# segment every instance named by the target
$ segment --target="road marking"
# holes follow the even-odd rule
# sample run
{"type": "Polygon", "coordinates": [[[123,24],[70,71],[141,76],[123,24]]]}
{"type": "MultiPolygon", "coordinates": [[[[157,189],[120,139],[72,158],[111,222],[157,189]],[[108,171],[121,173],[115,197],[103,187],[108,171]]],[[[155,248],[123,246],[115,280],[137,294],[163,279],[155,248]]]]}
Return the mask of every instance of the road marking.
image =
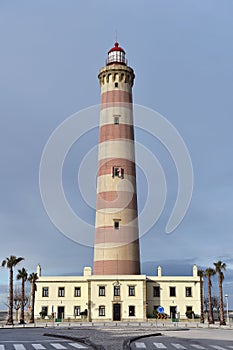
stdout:
{"type": "Polygon", "coordinates": [[[146,348],[146,347],[145,343],[141,342],[135,342],[136,349],[137,348],[146,348]]]}
{"type": "Polygon", "coordinates": [[[173,343],[170,344],[175,347],[177,349],[186,349],[186,347],[182,346],[184,345],[173,343]]]}
{"type": "Polygon", "coordinates": [[[26,350],[26,349],[23,344],[13,344],[13,345],[15,349],[16,350],[26,350]]]}
{"type": "Polygon", "coordinates": [[[77,343],[67,343],[70,345],[76,348],[81,349],[85,349],[83,348],[87,349],[87,347],[77,343]]]}
{"type": "Polygon", "coordinates": [[[164,348],[168,348],[162,343],[153,343],[156,348],[160,348],[160,349],[164,348]]]}
{"type": "Polygon", "coordinates": [[[226,350],[226,348],[216,345],[211,345],[209,346],[217,350],[226,350]]]}
{"type": "Polygon", "coordinates": [[[59,343],[51,343],[51,347],[52,346],[57,349],[68,349],[66,347],[59,343]]]}
{"type": "Polygon", "coordinates": [[[4,350],[5,348],[5,346],[0,344],[0,350],[4,350]]]}
{"type": "Polygon", "coordinates": [[[33,348],[34,346],[34,349],[39,350],[47,349],[41,344],[32,344],[31,344],[33,348]]]}
{"type": "Polygon", "coordinates": [[[191,344],[189,345],[197,349],[203,350],[207,349],[206,348],[200,345],[196,344],[191,344]]]}

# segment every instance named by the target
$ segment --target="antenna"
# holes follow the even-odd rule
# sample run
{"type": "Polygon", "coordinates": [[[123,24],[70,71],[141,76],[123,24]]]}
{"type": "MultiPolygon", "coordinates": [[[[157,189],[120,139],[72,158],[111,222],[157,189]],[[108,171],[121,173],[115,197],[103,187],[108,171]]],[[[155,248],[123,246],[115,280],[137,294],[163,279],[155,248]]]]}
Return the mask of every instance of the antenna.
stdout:
{"type": "Polygon", "coordinates": [[[116,42],[118,42],[118,32],[116,28],[116,42]]]}

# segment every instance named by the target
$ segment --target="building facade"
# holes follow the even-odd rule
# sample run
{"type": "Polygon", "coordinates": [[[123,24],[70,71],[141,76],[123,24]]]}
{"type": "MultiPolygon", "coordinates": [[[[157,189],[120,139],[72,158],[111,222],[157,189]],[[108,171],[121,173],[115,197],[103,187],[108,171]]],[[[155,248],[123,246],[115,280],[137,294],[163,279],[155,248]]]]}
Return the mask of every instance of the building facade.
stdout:
{"type": "Polygon", "coordinates": [[[37,272],[39,278],[37,282],[35,313],[35,318],[41,318],[42,315],[50,319],[53,313],[56,319],[75,320],[80,321],[84,319],[92,322],[101,321],[144,321],[148,318],[152,317],[160,305],[164,308],[164,312],[170,317],[175,313],[179,315],[182,319],[186,318],[186,311],[193,311],[196,315],[200,315],[200,278],[197,274],[197,266],[193,265],[193,276],[163,276],[159,266],[157,276],[135,275],[93,275],[90,267],[85,267],[83,276],[42,276],[40,267],[38,265],[37,272]]]}

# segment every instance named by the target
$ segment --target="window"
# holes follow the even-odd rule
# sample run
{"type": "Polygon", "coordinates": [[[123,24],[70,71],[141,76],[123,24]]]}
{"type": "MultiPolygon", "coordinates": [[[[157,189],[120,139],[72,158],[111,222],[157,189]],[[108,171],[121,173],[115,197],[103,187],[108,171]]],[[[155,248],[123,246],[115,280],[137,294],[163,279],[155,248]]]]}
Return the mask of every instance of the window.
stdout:
{"type": "Polygon", "coordinates": [[[117,230],[119,229],[120,221],[116,219],[114,219],[114,229],[117,230]]]}
{"type": "Polygon", "coordinates": [[[105,306],[99,306],[99,316],[105,316],[105,306]]]}
{"type": "Polygon", "coordinates": [[[75,317],[80,316],[80,306],[74,306],[74,315],[75,317]]]}
{"type": "Polygon", "coordinates": [[[115,178],[115,177],[122,178],[123,180],[124,176],[124,169],[118,166],[114,166],[112,172],[112,177],[115,178]]]}
{"type": "Polygon", "coordinates": [[[42,306],[41,311],[42,318],[43,317],[48,316],[48,307],[46,306],[42,306]]]}
{"type": "Polygon", "coordinates": [[[154,286],[153,289],[153,296],[156,297],[160,297],[160,287],[158,286],[154,286]]]}
{"type": "Polygon", "coordinates": [[[192,312],[192,306],[186,306],[186,312],[192,312]]]}
{"type": "Polygon", "coordinates": [[[65,288],[63,287],[59,287],[58,290],[58,297],[64,297],[65,295],[65,288]]]}
{"type": "Polygon", "coordinates": [[[81,287],[75,287],[74,290],[74,296],[77,297],[81,297],[81,287]]]}
{"type": "Polygon", "coordinates": [[[119,116],[116,116],[115,114],[114,119],[114,124],[117,124],[115,125],[119,124],[119,116]]]}
{"type": "Polygon", "coordinates": [[[118,82],[115,82],[115,88],[118,88],[118,82]]]}
{"type": "Polygon", "coordinates": [[[120,296],[120,286],[116,285],[115,287],[114,285],[114,296],[120,296]]]}
{"type": "Polygon", "coordinates": [[[105,286],[99,286],[99,296],[105,296],[105,286]]]}
{"type": "Polygon", "coordinates": [[[185,289],[185,293],[186,297],[192,297],[192,288],[190,287],[186,287],[185,289]]]}
{"type": "Polygon", "coordinates": [[[135,296],[135,286],[129,286],[129,296],[135,296]]]}
{"type": "Polygon", "coordinates": [[[48,287],[43,287],[42,290],[42,297],[48,297],[49,295],[49,291],[48,287]]]}
{"type": "Polygon", "coordinates": [[[130,316],[135,316],[135,306],[131,306],[133,305],[129,306],[129,316],[132,317],[130,316]]]}
{"type": "Polygon", "coordinates": [[[170,287],[170,297],[175,297],[176,295],[176,287],[170,287]]]}

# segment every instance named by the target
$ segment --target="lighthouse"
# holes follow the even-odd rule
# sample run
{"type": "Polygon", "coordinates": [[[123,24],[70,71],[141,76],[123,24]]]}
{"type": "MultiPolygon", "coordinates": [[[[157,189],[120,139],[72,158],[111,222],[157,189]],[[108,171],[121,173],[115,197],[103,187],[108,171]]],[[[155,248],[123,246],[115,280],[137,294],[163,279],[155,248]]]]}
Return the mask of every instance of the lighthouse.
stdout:
{"type": "Polygon", "coordinates": [[[132,89],[135,77],[133,69],[129,67],[125,55],[124,49],[116,42],[114,46],[109,51],[105,66],[101,68],[98,76],[101,89],[100,118],[99,130],[97,186],[96,203],[96,214],[95,231],[94,254],[94,275],[131,275],[140,274],[140,257],[137,200],[135,156],[132,89]]]}

